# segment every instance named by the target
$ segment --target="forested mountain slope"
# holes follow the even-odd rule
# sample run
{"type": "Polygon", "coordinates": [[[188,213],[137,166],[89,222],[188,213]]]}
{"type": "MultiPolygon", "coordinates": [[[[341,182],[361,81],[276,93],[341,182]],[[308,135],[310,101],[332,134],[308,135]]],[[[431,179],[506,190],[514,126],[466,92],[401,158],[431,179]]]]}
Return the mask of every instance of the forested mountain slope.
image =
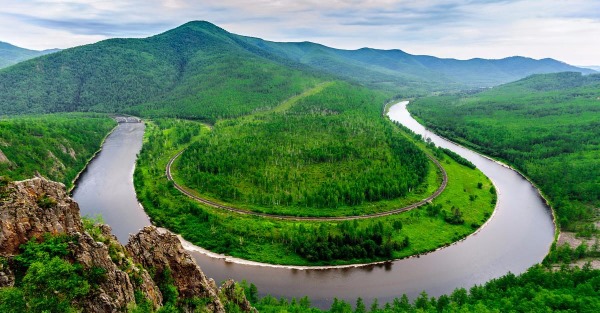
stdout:
{"type": "Polygon", "coordinates": [[[54,49],[39,51],[22,48],[0,41],[0,69],[17,63],[23,61],[47,54],[59,51],[58,49],[54,49]]]}
{"type": "Polygon", "coordinates": [[[236,37],[209,23],[203,22],[191,22],[171,31],[145,39],[112,39],[89,45],[74,48],[19,64],[0,72],[0,114],[39,113],[73,111],[90,111],[128,112],[143,115],[156,115],[179,116],[210,120],[220,117],[241,115],[265,107],[272,106],[314,84],[319,79],[299,64],[289,64],[271,55],[251,52],[235,41],[236,37]]]}
{"type": "Polygon", "coordinates": [[[412,55],[400,50],[382,50],[367,48],[355,50],[340,50],[309,42],[291,43],[282,43],[270,42],[255,38],[242,37],[247,41],[258,47],[275,54],[280,55],[345,78],[355,80],[370,86],[399,91],[410,94],[415,94],[427,90],[439,90],[457,88],[488,87],[520,79],[535,73],[547,73],[569,71],[576,71],[588,74],[595,72],[591,69],[575,67],[553,59],[547,59],[537,60],[518,56],[495,60],[482,59],[478,58],[467,60],[446,59],[423,55],[412,55]]]}
{"type": "Polygon", "coordinates": [[[24,62],[0,71],[0,115],[13,114],[82,111],[122,112],[143,115],[182,117],[213,121],[222,117],[233,117],[272,107],[287,98],[332,77],[349,80],[388,91],[390,96],[394,94],[417,95],[432,91],[493,85],[524,77],[528,74],[569,70],[592,72],[588,69],[580,69],[552,60],[534,60],[518,57],[501,60],[489,60],[477,59],[465,61],[442,59],[426,56],[414,56],[398,50],[361,49],[352,51],[334,49],[312,43],[277,43],[233,34],[207,22],[190,22],[170,31],[145,39],[112,39],[89,45],[77,47],[24,62]]]}
{"type": "Polygon", "coordinates": [[[105,115],[88,113],[84,114],[73,113],[71,114],[54,114],[50,115],[18,117],[0,120],[0,177],[6,177],[16,180],[20,180],[30,178],[38,173],[45,177],[64,183],[67,187],[71,187],[71,183],[78,173],[84,168],[88,161],[100,147],[104,138],[117,123],[105,115]]]}
{"type": "Polygon", "coordinates": [[[593,218],[594,208],[600,207],[600,128],[600,75],[583,76],[579,73],[559,73],[532,76],[525,79],[475,94],[457,94],[419,99],[409,106],[410,111],[438,133],[475,148],[486,154],[504,159],[533,179],[549,197],[558,214],[560,225],[565,228],[583,231],[577,222],[593,218]]]}

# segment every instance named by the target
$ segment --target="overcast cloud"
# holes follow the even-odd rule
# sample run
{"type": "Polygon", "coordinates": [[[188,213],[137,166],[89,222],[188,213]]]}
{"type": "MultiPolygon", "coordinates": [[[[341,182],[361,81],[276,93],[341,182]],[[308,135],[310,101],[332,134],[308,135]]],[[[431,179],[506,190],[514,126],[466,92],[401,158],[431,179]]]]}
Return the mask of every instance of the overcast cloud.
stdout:
{"type": "Polygon", "coordinates": [[[272,0],[243,1],[239,0],[124,0],[112,1],[90,0],[3,0],[0,9],[0,40],[31,49],[65,48],[115,37],[146,37],[162,32],[191,20],[206,20],[235,33],[277,41],[312,41],[338,48],[353,49],[364,47],[388,49],[401,49],[409,53],[466,59],[475,57],[496,58],[518,55],[539,58],[551,57],[576,65],[600,65],[600,0],[531,0],[527,1],[495,0],[402,1],[382,0],[272,0]]]}

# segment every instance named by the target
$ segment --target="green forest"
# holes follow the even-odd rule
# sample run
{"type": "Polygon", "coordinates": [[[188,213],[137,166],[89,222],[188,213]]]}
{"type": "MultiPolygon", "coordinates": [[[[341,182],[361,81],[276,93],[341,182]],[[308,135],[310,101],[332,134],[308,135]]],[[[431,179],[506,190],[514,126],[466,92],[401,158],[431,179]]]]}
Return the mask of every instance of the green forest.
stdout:
{"type": "MultiPolygon", "coordinates": [[[[427,191],[426,178],[433,166],[422,151],[407,138],[393,129],[393,125],[379,116],[380,108],[378,104],[384,101],[381,96],[366,89],[343,83],[334,83],[318,93],[301,98],[287,110],[218,122],[211,131],[190,145],[176,163],[177,176],[185,186],[214,198],[264,211],[277,213],[280,207],[294,215],[310,209],[352,207],[366,203],[403,198],[414,190],[421,189],[427,191]]],[[[327,210],[334,215],[337,210],[327,210]]]]}
{"type": "Polygon", "coordinates": [[[355,303],[349,303],[335,298],[329,310],[323,310],[311,307],[310,299],[306,298],[294,299],[278,299],[268,296],[259,298],[253,290],[252,285],[242,284],[245,288],[247,296],[260,312],[270,313],[283,312],[298,313],[302,312],[323,313],[390,313],[413,312],[545,312],[598,312],[600,308],[600,271],[589,267],[577,268],[564,267],[553,271],[541,266],[534,266],[525,273],[518,276],[511,273],[497,279],[492,280],[480,286],[475,286],[469,289],[459,288],[449,294],[436,297],[429,296],[426,292],[422,292],[418,297],[412,300],[405,296],[400,296],[389,303],[380,303],[376,301],[368,305],[359,297],[355,303]]]}
{"type": "Polygon", "coordinates": [[[561,73],[532,76],[519,81],[476,93],[461,93],[418,99],[409,105],[409,110],[414,114],[428,127],[445,136],[488,155],[503,160],[516,168],[532,179],[549,199],[558,216],[558,221],[562,229],[578,231],[586,230],[597,213],[593,210],[600,205],[600,75],[583,76],[579,73],[561,73]]]}
{"type": "MultiPolygon", "coordinates": [[[[460,239],[472,233],[490,217],[496,201],[491,182],[479,171],[459,164],[440,150],[420,144],[421,148],[438,157],[449,175],[448,187],[431,205],[400,214],[383,217],[340,222],[328,221],[290,221],[243,215],[205,206],[185,196],[170,183],[165,176],[165,166],[171,157],[193,142],[212,133],[211,127],[193,121],[166,119],[156,119],[147,124],[143,147],[139,157],[134,175],[135,188],[139,199],[154,224],[165,227],[181,235],[191,242],[215,252],[251,260],[276,264],[312,265],[360,263],[404,257],[432,250],[460,239]]],[[[417,140],[398,127],[392,131],[411,140],[417,140]]]]}
{"type": "Polygon", "coordinates": [[[58,114],[34,116],[28,116],[0,119],[0,175],[15,180],[31,178],[37,173],[52,180],[64,183],[68,188],[72,186],[72,181],[85,166],[90,158],[100,149],[102,141],[117,123],[103,114],[87,114],[58,114]]]}
{"type": "MultiPolygon", "coordinates": [[[[536,60],[518,57],[495,60],[474,59],[465,61],[413,55],[397,50],[339,50],[312,43],[278,43],[233,34],[207,22],[191,22],[164,33],[143,39],[110,39],[49,54],[0,69],[0,186],[38,174],[70,186],[116,124],[108,114],[123,113],[143,117],[147,126],[134,174],[134,184],[139,201],[155,225],[167,228],[195,244],[211,251],[253,261],[289,265],[341,265],[398,259],[428,252],[451,244],[475,232],[491,217],[498,197],[492,183],[472,163],[452,151],[438,148],[381,115],[386,101],[416,97],[407,108],[423,124],[443,136],[513,166],[538,186],[553,208],[560,228],[584,236],[599,235],[597,225],[600,203],[600,75],[575,72],[527,75],[568,70],[583,70],[552,59],[536,60]],[[252,213],[258,212],[299,217],[348,217],[348,220],[321,220],[277,219],[230,212],[198,203],[180,192],[164,174],[168,161],[183,150],[173,167],[174,181],[196,195],[252,213]],[[381,213],[420,201],[435,192],[444,177],[433,161],[439,162],[448,176],[447,188],[430,203],[403,213],[356,220],[354,216],[381,213]]],[[[249,300],[262,312],[589,312],[600,312],[600,270],[570,265],[600,256],[597,242],[594,247],[553,246],[545,260],[521,275],[508,274],[485,284],[433,298],[424,292],[414,300],[402,295],[388,303],[345,302],[335,298],[329,311],[313,308],[308,298],[292,299],[259,298],[255,285],[240,282],[249,300]]],[[[0,288],[0,312],[78,312],[77,302],[95,291],[106,272],[87,268],[69,258],[75,237],[45,235],[21,246],[20,254],[10,259],[0,258],[0,270],[9,263],[17,278],[14,287],[0,288]]],[[[166,277],[161,287],[166,288],[163,312],[179,312],[166,277]]],[[[133,277],[137,269],[116,250],[110,254],[133,277]]],[[[110,244],[87,219],[86,229],[99,243],[110,244]]],[[[141,297],[130,308],[131,313],[152,311],[141,297]]],[[[45,197],[38,203],[42,208],[53,204],[45,197]]]]}

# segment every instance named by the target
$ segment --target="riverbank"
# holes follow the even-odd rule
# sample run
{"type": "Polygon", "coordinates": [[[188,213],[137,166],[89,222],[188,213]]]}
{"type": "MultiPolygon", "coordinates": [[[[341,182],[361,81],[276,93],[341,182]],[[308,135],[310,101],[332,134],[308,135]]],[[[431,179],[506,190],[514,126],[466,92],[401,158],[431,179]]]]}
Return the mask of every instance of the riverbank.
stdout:
{"type": "MultiPolygon", "coordinates": [[[[368,303],[376,298],[381,302],[388,301],[404,293],[414,300],[425,289],[431,297],[452,292],[456,287],[480,284],[509,272],[520,273],[543,259],[552,241],[553,225],[545,207],[529,183],[517,174],[504,167],[474,154],[462,154],[490,177],[498,193],[497,207],[492,216],[473,234],[458,242],[434,252],[390,262],[382,262],[358,267],[350,266],[339,268],[316,270],[308,269],[300,270],[281,267],[256,266],[234,263],[216,255],[210,256],[196,252],[192,253],[203,270],[217,281],[231,278],[253,282],[262,293],[287,298],[309,296],[313,304],[323,307],[330,305],[333,298],[344,299],[352,303],[360,296],[368,303]]],[[[135,194],[132,190],[128,197],[133,198],[131,208],[114,210],[112,205],[102,205],[94,192],[87,195],[94,207],[104,207],[103,217],[114,215],[117,219],[116,224],[108,223],[117,231],[127,233],[129,225],[134,221],[123,215],[129,210],[141,210],[135,198],[135,194]]],[[[191,221],[199,208],[186,204],[189,199],[177,198],[178,190],[158,187],[147,195],[171,195],[167,198],[155,198],[161,205],[170,206],[170,196],[177,204],[185,206],[179,212],[178,229],[191,221]]],[[[99,161],[103,164],[114,166],[124,162],[120,148],[135,157],[136,152],[130,148],[130,142],[123,142],[119,148],[114,141],[113,153],[102,153],[99,161]]],[[[136,183],[141,170],[148,175],[154,170],[157,176],[156,185],[168,186],[164,175],[165,162],[157,165],[155,170],[149,168],[136,168],[136,183]]],[[[176,148],[169,145],[169,151],[150,149],[145,157],[153,156],[152,162],[161,163],[160,156],[169,155],[176,148]]],[[[217,227],[212,233],[210,223],[206,229],[207,236],[223,236],[217,227]]],[[[241,228],[260,222],[250,219],[241,224],[241,228]]],[[[110,186],[120,184],[120,175],[112,182],[106,182],[110,186]]],[[[157,214],[158,219],[153,219],[153,223],[164,223],[161,215],[157,214]]],[[[399,120],[397,110],[393,108],[394,120],[399,120]]],[[[99,179],[92,173],[88,173],[91,181],[99,179]]],[[[110,172],[115,174],[129,171],[120,170],[110,172]]],[[[425,215],[425,210],[417,209],[420,215],[425,215]]],[[[155,131],[150,124],[146,132],[155,131]]],[[[172,121],[168,123],[184,123],[184,121],[172,121]]],[[[128,167],[133,168],[134,158],[128,167]]],[[[417,244],[411,237],[411,244],[417,244]]],[[[83,211],[86,205],[81,205],[83,211]]]]}
{"type": "MultiPolygon", "coordinates": [[[[451,143],[464,149],[470,150],[482,157],[494,162],[499,165],[509,169],[517,173],[526,180],[535,188],[539,195],[544,201],[551,213],[554,226],[555,230],[555,242],[559,240],[560,236],[560,229],[557,222],[556,212],[552,206],[551,202],[537,184],[533,181],[526,175],[519,170],[510,165],[507,164],[500,160],[495,159],[484,154],[476,150],[475,148],[466,146],[462,144],[447,138],[443,137],[443,139],[451,143]]],[[[418,117],[413,115],[408,109],[406,104],[406,110],[414,120],[419,122],[422,126],[425,123],[418,117]]],[[[434,131],[423,126],[423,128],[430,132],[435,133],[434,131]]]]}
{"type": "Polygon", "coordinates": [[[76,183],[80,177],[87,169],[90,162],[96,158],[96,157],[103,149],[104,144],[107,138],[116,130],[119,125],[118,122],[107,134],[102,140],[99,148],[86,162],[84,166],[77,174],[73,179],[71,182],[71,187],[67,190],[68,194],[72,196],[72,192],[76,187],[76,183]]]}
{"type": "MultiPolygon", "coordinates": [[[[303,227],[310,233],[321,227],[328,226],[331,234],[336,235],[344,221],[306,221],[300,220],[286,221],[256,216],[246,216],[200,205],[182,194],[173,185],[172,191],[161,190],[161,185],[169,185],[167,177],[157,175],[164,172],[168,163],[173,159],[167,155],[176,155],[183,147],[177,144],[178,140],[174,137],[166,142],[166,147],[148,147],[147,154],[140,154],[139,168],[136,172],[136,188],[140,201],[154,222],[161,226],[175,231],[194,244],[221,255],[220,258],[234,258],[261,263],[282,264],[296,266],[342,266],[358,264],[375,264],[408,257],[414,255],[421,255],[452,244],[477,231],[487,221],[494,211],[492,200],[495,196],[488,191],[493,185],[481,172],[461,166],[447,156],[443,159],[449,182],[445,190],[429,205],[399,214],[357,220],[358,225],[350,226],[360,230],[378,223],[384,225],[398,225],[402,230],[391,230],[391,236],[400,241],[408,237],[411,244],[404,248],[394,251],[390,257],[378,257],[373,259],[359,258],[348,260],[334,260],[327,262],[312,262],[302,258],[290,248],[291,233],[303,227]],[[460,207],[465,221],[461,224],[455,225],[448,224],[439,214],[444,207],[448,213],[452,207],[460,207]],[[432,205],[437,207],[438,212],[428,213],[427,208],[432,205]],[[156,203],[163,203],[159,206],[170,210],[156,208],[156,203]],[[212,234],[224,234],[217,238],[212,234]],[[481,188],[476,187],[479,181],[481,188]]],[[[156,126],[150,124],[145,142],[165,142],[165,138],[187,132],[183,129],[166,128],[159,132],[156,126]]],[[[191,124],[184,127],[193,127],[193,122],[174,122],[176,125],[191,124]]]]}

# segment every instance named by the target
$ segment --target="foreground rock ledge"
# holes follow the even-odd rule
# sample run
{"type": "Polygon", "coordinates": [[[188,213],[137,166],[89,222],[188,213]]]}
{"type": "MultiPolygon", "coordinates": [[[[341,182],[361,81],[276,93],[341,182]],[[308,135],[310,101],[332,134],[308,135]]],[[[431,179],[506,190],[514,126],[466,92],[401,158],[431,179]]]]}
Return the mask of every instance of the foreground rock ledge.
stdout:
{"type": "MultiPolygon", "coordinates": [[[[9,260],[19,253],[19,246],[34,238],[38,238],[47,233],[54,235],[67,234],[72,236],[76,239],[69,248],[72,254],[70,262],[79,263],[87,270],[97,266],[106,270],[106,277],[100,284],[99,288],[91,293],[84,302],[73,304],[87,312],[114,312],[125,311],[129,304],[135,303],[134,290],[140,291],[156,310],[162,306],[163,297],[155,280],[165,274],[170,274],[173,279],[173,285],[177,288],[179,300],[198,298],[206,299],[206,306],[203,311],[212,312],[225,312],[226,303],[233,304],[244,312],[257,312],[246,299],[235,295],[235,283],[229,280],[219,289],[212,279],[207,278],[174,234],[165,229],[149,226],[132,236],[125,247],[120,244],[107,225],[98,225],[102,233],[94,238],[85,231],[77,203],[71,199],[67,193],[64,185],[40,177],[22,181],[9,183],[5,186],[0,186],[0,256],[9,260]],[[112,257],[109,251],[109,246],[113,252],[112,257]],[[147,269],[153,270],[151,276],[147,269]]],[[[16,282],[8,261],[8,265],[0,265],[0,287],[12,286],[16,282]]],[[[183,308],[188,312],[193,308],[183,308]]]]}

